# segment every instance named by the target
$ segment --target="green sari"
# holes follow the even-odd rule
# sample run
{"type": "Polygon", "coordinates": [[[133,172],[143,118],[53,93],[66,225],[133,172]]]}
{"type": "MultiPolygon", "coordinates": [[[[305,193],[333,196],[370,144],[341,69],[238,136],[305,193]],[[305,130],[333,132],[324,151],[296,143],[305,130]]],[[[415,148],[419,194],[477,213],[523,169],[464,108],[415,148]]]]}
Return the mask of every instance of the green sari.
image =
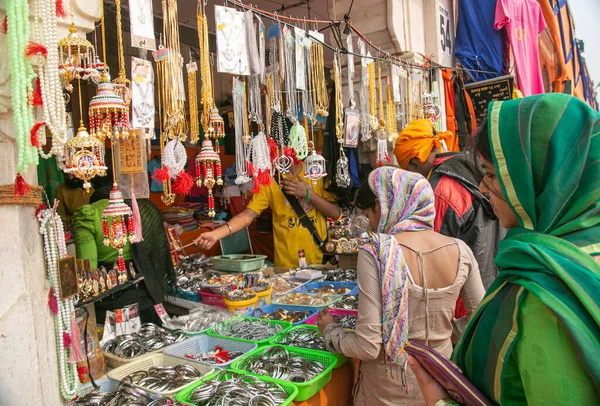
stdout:
{"type": "Polygon", "coordinates": [[[600,115],[579,99],[561,94],[549,94],[490,104],[488,115],[488,132],[494,163],[504,198],[517,216],[520,226],[510,230],[505,240],[501,242],[496,260],[499,270],[499,277],[490,288],[455,349],[453,359],[471,381],[494,403],[505,405],[530,404],[598,404],[600,394],[600,266],[591,256],[600,255],[600,122],[600,115]]]}

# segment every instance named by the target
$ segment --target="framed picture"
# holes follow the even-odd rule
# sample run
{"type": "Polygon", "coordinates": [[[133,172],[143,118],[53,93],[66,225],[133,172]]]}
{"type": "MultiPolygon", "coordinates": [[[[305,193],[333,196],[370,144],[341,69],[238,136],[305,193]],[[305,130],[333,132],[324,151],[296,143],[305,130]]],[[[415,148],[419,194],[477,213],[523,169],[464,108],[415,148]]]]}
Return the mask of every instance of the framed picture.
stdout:
{"type": "Polygon", "coordinates": [[[118,157],[119,173],[124,174],[144,173],[143,157],[141,133],[139,129],[132,129],[128,137],[124,138],[122,137],[118,139],[118,157]]]}
{"type": "Polygon", "coordinates": [[[345,120],[344,124],[345,134],[344,139],[343,146],[349,148],[356,148],[358,145],[360,130],[360,112],[357,110],[349,109],[345,109],[345,120]]]}
{"type": "Polygon", "coordinates": [[[76,259],[76,265],[77,273],[79,274],[83,273],[85,269],[84,266],[84,261],[81,259],[76,259]]]}
{"type": "Polygon", "coordinates": [[[76,260],[74,256],[63,258],[57,260],[57,262],[59,285],[59,294],[62,301],[78,294],[78,284],[77,275],[76,260]]]}

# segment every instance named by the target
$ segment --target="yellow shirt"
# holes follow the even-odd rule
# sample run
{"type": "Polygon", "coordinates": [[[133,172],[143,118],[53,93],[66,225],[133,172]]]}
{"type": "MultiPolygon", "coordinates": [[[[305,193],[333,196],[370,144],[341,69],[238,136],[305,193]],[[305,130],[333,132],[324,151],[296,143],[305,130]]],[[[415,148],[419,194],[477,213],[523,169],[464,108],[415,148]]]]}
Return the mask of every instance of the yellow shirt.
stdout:
{"type": "MultiPolygon", "coordinates": [[[[274,263],[276,267],[294,268],[298,267],[298,250],[304,249],[307,264],[321,264],[323,256],[322,252],[307,229],[302,226],[296,214],[274,179],[271,179],[270,186],[261,186],[260,192],[254,196],[247,207],[259,215],[266,209],[270,207],[273,212],[272,216],[274,240],[274,263]]],[[[327,226],[325,216],[314,208],[311,203],[306,204],[305,199],[301,198],[299,200],[305,211],[315,226],[315,228],[323,240],[326,240],[327,226]]],[[[316,194],[328,201],[335,202],[334,196],[325,190],[322,178],[313,187],[312,180],[303,179],[316,194]]]]}

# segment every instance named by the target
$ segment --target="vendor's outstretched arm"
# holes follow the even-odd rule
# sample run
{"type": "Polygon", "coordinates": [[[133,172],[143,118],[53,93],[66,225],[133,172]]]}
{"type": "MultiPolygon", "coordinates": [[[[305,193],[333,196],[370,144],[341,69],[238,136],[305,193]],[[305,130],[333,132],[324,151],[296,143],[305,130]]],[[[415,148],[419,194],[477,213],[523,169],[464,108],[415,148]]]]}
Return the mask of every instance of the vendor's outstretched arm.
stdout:
{"type": "Polygon", "coordinates": [[[247,208],[239,214],[233,217],[228,223],[212,231],[203,233],[193,241],[201,248],[207,250],[212,248],[219,240],[237,232],[249,226],[258,215],[257,213],[250,209],[247,208]]]}

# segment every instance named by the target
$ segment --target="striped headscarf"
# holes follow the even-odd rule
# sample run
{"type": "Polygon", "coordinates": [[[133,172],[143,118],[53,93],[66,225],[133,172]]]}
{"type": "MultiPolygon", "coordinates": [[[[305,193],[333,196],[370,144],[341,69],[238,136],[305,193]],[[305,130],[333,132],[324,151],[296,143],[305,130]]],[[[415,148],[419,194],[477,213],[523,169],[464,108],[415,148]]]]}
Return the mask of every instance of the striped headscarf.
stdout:
{"type": "MultiPolygon", "coordinates": [[[[588,374],[600,395],[600,265],[591,257],[600,253],[600,114],[577,98],[561,94],[546,94],[511,101],[491,103],[488,112],[488,135],[494,165],[504,198],[518,219],[519,226],[512,229],[501,243],[495,260],[499,270],[499,276],[490,288],[455,349],[453,358],[469,379],[490,399],[499,404],[510,403],[514,395],[507,366],[513,358],[512,352],[521,335],[520,320],[521,302],[531,293],[552,312],[567,335],[576,354],[581,368],[588,374]]],[[[565,371],[544,371],[549,374],[569,374],[565,371]]]]}
{"type": "MultiPolygon", "coordinates": [[[[433,190],[425,178],[418,174],[391,167],[381,167],[370,173],[368,180],[370,188],[374,193],[381,208],[381,216],[377,232],[368,244],[360,247],[374,258],[377,264],[382,295],[382,339],[384,346],[386,362],[400,366],[401,371],[404,372],[406,361],[405,347],[408,342],[408,269],[400,245],[393,235],[402,232],[411,231],[432,230],[435,215],[433,190]]],[[[403,388],[405,388],[405,376],[402,372],[403,388]]]]}

